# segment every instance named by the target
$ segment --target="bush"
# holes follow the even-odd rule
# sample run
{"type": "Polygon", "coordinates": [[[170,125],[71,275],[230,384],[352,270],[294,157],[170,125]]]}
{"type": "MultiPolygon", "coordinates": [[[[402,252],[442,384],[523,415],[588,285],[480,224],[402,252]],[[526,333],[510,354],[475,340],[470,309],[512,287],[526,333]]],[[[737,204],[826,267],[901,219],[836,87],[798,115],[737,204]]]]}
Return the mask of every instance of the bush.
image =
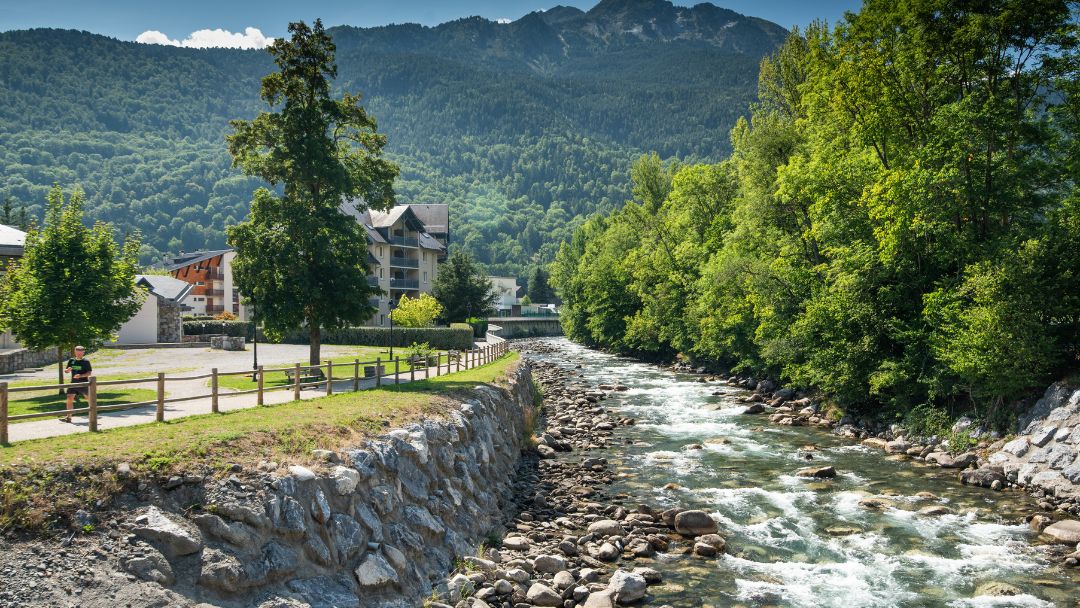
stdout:
{"type": "Polygon", "coordinates": [[[476,317],[471,317],[467,319],[468,325],[472,326],[474,336],[478,338],[482,338],[486,336],[488,326],[488,322],[486,318],[476,317]]]}
{"type": "MultiPolygon", "coordinates": [[[[443,350],[455,349],[462,350],[472,348],[473,336],[471,330],[458,328],[404,328],[394,327],[393,332],[393,347],[407,347],[414,343],[427,343],[433,348],[443,350]]],[[[322,331],[322,343],[327,344],[379,346],[383,347],[390,346],[390,329],[383,327],[353,327],[342,329],[331,329],[322,331]]],[[[306,330],[301,330],[287,337],[281,342],[297,344],[308,344],[308,336],[306,330]]]]}
{"type": "Polygon", "coordinates": [[[183,335],[225,335],[235,337],[242,336],[251,341],[254,337],[253,327],[250,322],[234,320],[184,320],[183,325],[183,335]]]}

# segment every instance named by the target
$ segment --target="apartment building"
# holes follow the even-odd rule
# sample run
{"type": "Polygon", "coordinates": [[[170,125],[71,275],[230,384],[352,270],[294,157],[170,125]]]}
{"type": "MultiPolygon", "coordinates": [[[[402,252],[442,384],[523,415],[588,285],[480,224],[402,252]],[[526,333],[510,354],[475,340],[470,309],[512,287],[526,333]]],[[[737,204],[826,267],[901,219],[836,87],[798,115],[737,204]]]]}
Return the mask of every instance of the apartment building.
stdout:
{"type": "Polygon", "coordinates": [[[218,250],[183,253],[166,261],[165,269],[175,278],[191,284],[192,288],[184,303],[191,309],[186,314],[199,315],[216,315],[227,311],[243,319],[247,317],[240,303],[240,296],[234,285],[232,271],[232,261],[237,253],[231,249],[218,250]]]}
{"type": "Polygon", "coordinates": [[[386,211],[346,211],[365,227],[368,237],[369,259],[371,270],[368,280],[372,285],[380,288],[384,293],[370,302],[378,310],[367,324],[377,326],[389,325],[389,300],[399,301],[403,295],[417,299],[421,293],[431,293],[439,263],[446,258],[446,241],[449,237],[448,205],[401,205],[386,211]],[[434,222],[435,235],[428,231],[428,227],[417,214],[415,207],[421,207],[425,216],[434,222]]]}

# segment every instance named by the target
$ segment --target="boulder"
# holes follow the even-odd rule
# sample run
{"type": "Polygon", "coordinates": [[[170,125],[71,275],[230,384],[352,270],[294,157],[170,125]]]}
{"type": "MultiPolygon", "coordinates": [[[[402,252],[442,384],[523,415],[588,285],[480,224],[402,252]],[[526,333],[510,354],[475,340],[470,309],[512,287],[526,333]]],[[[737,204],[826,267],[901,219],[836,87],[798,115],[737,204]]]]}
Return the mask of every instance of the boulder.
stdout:
{"type": "Polygon", "coordinates": [[[611,519],[602,519],[594,522],[589,525],[587,530],[589,534],[592,534],[599,538],[603,538],[617,535],[621,536],[626,534],[625,530],[619,522],[611,519]]]}
{"type": "Polygon", "coordinates": [[[862,445],[873,448],[884,450],[887,444],[886,440],[878,438],[868,438],[861,441],[862,445]]]}
{"type": "Polygon", "coordinates": [[[360,474],[354,469],[338,465],[333,470],[332,477],[337,495],[344,496],[350,494],[355,490],[360,480],[360,474]]]}
{"type": "Polygon", "coordinates": [[[527,551],[530,544],[528,540],[521,536],[506,536],[502,542],[502,547],[515,551],[527,551]]]}
{"type": "Polygon", "coordinates": [[[149,506],[146,512],[136,518],[133,532],[137,535],[160,545],[167,555],[186,555],[198,552],[203,546],[201,535],[198,531],[175,521],[155,506],[149,506]]]}
{"type": "Polygon", "coordinates": [[[573,575],[568,571],[564,570],[555,574],[553,578],[553,582],[556,588],[560,590],[564,590],[575,585],[575,580],[573,575]]]}
{"type": "Polygon", "coordinates": [[[836,477],[836,469],[832,466],[824,466],[820,467],[810,467],[801,469],[796,472],[796,476],[812,478],[832,478],[836,477]]]}
{"type": "Polygon", "coordinates": [[[537,582],[530,587],[526,595],[527,602],[535,606],[544,607],[558,607],[563,605],[563,601],[561,595],[549,587],[541,583],[537,582]]]}
{"type": "Polygon", "coordinates": [[[607,590],[604,590],[590,593],[581,606],[584,608],[614,608],[614,603],[611,591],[607,590]]]}
{"type": "Polygon", "coordinates": [[[307,468],[299,465],[295,465],[288,467],[288,471],[296,481],[308,481],[313,480],[317,477],[314,472],[307,468]]]}
{"type": "Polygon", "coordinates": [[[608,588],[612,594],[612,599],[618,604],[623,605],[632,603],[645,597],[647,585],[645,578],[639,574],[629,572],[622,570],[618,570],[611,577],[608,588]]]}
{"type": "Polygon", "coordinates": [[[754,403],[746,407],[742,412],[742,414],[757,414],[762,413],[766,410],[763,404],[759,402],[760,403],[754,403]]]}
{"type": "Polygon", "coordinates": [[[1042,534],[1050,538],[1056,543],[1074,545],[1080,542],[1080,521],[1074,520],[1062,520],[1050,525],[1043,529],[1042,534]]]}
{"type": "Polygon", "coordinates": [[[939,516],[951,514],[954,512],[949,508],[942,505],[934,505],[932,506],[928,506],[923,508],[918,511],[919,514],[925,516],[939,516]]]}
{"type": "Polygon", "coordinates": [[[566,560],[560,556],[550,555],[538,555],[534,561],[534,568],[537,572],[554,574],[566,569],[566,560]]]}
{"type": "Polygon", "coordinates": [[[605,541],[599,548],[597,554],[598,559],[605,561],[614,561],[620,556],[621,552],[614,544],[605,541]]]}
{"type": "Polygon", "coordinates": [[[980,584],[975,591],[975,596],[1016,596],[1024,593],[1020,589],[1012,585],[1000,582],[993,581],[980,584]]]}
{"type": "Polygon", "coordinates": [[[365,591],[370,591],[398,583],[398,574],[379,553],[369,552],[363,559],[354,572],[361,589],[365,591]]]}
{"type": "Polygon", "coordinates": [[[687,536],[696,536],[706,534],[715,534],[718,530],[718,526],[716,522],[713,518],[703,511],[697,510],[687,510],[679,513],[675,516],[674,523],[675,530],[680,534],[687,536]]]}

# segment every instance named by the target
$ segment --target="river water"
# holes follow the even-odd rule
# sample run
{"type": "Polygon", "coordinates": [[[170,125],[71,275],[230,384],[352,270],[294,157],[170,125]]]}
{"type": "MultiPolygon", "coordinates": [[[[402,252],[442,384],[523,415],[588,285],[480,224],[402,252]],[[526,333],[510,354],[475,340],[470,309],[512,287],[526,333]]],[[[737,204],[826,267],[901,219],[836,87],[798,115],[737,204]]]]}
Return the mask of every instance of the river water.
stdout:
{"type": "Polygon", "coordinates": [[[763,417],[739,415],[745,406],[733,400],[743,391],[584,348],[563,339],[550,339],[562,353],[529,355],[578,371],[588,384],[621,383],[630,388],[605,402],[606,407],[637,420],[637,426],[621,428],[617,437],[628,444],[604,456],[625,475],[611,489],[628,495],[626,502],[702,509],[714,515],[727,539],[727,554],[716,561],[664,553],[650,564],[664,573],[664,585],[652,588],[653,605],[696,606],[891,607],[1080,606],[1080,577],[1053,564],[1021,518],[1035,509],[1025,494],[961,486],[954,473],[883,454],[815,428],[771,426],[763,417]],[[978,585],[992,580],[1018,586],[1025,595],[1007,597],[973,596],[978,585]],[[793,475],[800,467],[834,465],[839,475],[833,480],[809,480],[793,475]],[[886,500],[893,506],[874,512],[857,504],[869,495],[886,500]],[[916,514],[921,507],[944,504],[956,513],[937,517],[916,514]],[[936,497],[917,496],[928,491],[936,497]],[[704,449],[686,448],[699,443],[704,449]]]}

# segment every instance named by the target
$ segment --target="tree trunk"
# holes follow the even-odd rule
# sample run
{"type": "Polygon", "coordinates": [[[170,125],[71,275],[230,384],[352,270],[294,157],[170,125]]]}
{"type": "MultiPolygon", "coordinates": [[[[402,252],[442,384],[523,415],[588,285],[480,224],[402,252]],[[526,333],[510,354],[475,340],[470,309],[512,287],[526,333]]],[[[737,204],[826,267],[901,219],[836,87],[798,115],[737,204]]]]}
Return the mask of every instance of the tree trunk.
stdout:
{"type": "Polygon", "coordinates": [[[320,365],[321,361],[320,355],[321,341],[321,336],[320,327],[316,324],[309,324],[309,365],[314,366],[320,365]]]}
{"type": "MultiPolygon", "coordinates": [[[[64,368],[65,368],[63,356],[63,350],[61,346],[56,346],[58,361],[57,363],[58,367],[58,384],[64,384],[65,379],[64,368]]],[[[58,392],[61,396],[66,393],[65,389],[60,388],[58,392]]]]}

